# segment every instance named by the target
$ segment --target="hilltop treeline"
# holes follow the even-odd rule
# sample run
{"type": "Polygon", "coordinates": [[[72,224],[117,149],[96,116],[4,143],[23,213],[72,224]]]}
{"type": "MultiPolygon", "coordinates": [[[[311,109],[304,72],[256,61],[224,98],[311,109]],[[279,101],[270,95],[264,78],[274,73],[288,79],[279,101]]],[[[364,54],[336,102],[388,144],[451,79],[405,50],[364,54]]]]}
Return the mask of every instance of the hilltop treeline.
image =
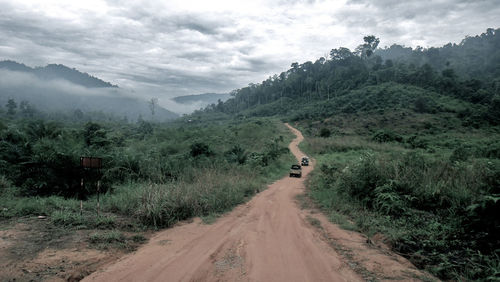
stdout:
{"type": "MultiPolygon", "coordinates": [[[[485,106],[474,108],[474,112],[461,113],[495,125],[500,122],[500,99],[499,95],[500,83],[500,29],[488,29],[487,32],[475,37],[468,37],[459,44],[448,44],[440,48],[407,48],[397,45],[377,50],[379,39],[373,36],[366,36],[363,43],[353,51],[343,47],[331,50],[329,58],[322,57],[314,62],[309,61],[301,64],[293,63],[290,69],[277,75],[270,77],[261,83],[254,84],[235,90],[230,94],[234,97],[223,103],[214,104],[205,111],[216,111],[231,114],[240,114],[250,109],[246,114],[261,116],[280,114],[300,114],[300,106],[305,103],[320,102],[328,103],[332,100],[349,94],[354,90],[369,86],[374,86],[391,82],[404,85],[410,85],[451,97],[473,104],[485,106]],[[259,111],[255,111],[254,106],[261,106],[259,111]],[[274,105],[266,108],[270,104],[274,105]]],[[[332,114],[315,111],[312,115],[325,117],[332,114]]],[[[332,106],[340,108],[347,106],[347,102],[332,106]]],[[[421,105],[428,101],[420,101],[421,105]]]]}
{"type": "Polygon", "coordinates": [[[109,87],[118,88],[118,86],[102,80],[87,73],[83,73],[79,71],[74,68],[70,68],[64,65],[60,64],[50,64],[44,67],[38,67],[32,68],[23,64],[14,61],[6,60],[4,61],[0,61],[0,69],[4,69],[17,72],[28,73],[35,75],[41,79],[46,80],[63,79],[78,85],[91,88],[102,88],[109,87]]]}

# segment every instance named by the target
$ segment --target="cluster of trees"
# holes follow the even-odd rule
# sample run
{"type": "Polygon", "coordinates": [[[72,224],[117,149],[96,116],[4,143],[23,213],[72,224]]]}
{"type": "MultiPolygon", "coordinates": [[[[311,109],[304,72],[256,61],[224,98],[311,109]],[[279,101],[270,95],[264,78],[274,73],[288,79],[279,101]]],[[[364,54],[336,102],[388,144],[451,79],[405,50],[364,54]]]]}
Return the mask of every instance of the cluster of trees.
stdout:
{"type": "Polygon", "coordinates": [[[321,57],[313,63],[309,61],[302,64],[293,63],[289,70],[273,76],[259,84],[252,84],[232,92],[233,99],[209,106],[205,111],[216,111],[233,114],[261,105],[276,103],[277,108],[291,101],[309,102],[330,100],[348,94],[352,91],[363,87],[391,82],[407,85],[413,85],[472,103],[488,106],[487,112],[481,113],[481,117],[494,124],[500,123],[499,105],[500,77],[500,34],[499,30],[488,29],[488,31],[480,36],[466,38],[459,44],[448,44],[443,47],[426,49],[420,48],[413,49],[395,45],[384,49],[377,49],[380,40],[374,36],[366,36],[363,43],[353,51],[343,47],[331,50],[329,58],[321,57]],[[491,56],[499,59],[495,60],[486,60],[491,56]]]}
{"type": "Polygon", "coordinates": [[[6,114],[11,117],[16,115],[18,113],[25,117],[32,117],[36,114],[36,109],[27,101],[26,100],[22,100],[18,105],[14,99],[10,98],[8,98],[6,105],[5,103],[6,114]]]}
{"type": "MultiPolygon", "coordinates": [[[[17,100],[13,98],[8,98],[4,105],[0,105],[0,118],[11,119],[35,118],[36,119],[57,121],[65,123],[71,122],[74,123],[84,123],[90,121],[125,123],[141,123],[146,119],[139,113],[137,120],[130,120],[126,115],[122,116],[119,116],[112,113],[106,113],[102,111],[87,111],[85,112],[78,108],[73,110],[61,111],[52,111],[42,110],[32,103],[26,100],[17,100]]],[[[153,118],[157,112],[159,107],[157,98],[151,98],[148,102],[149,109],[153,118]]],[[[149,119],[148,115],[145,116],[149,119]]]]}

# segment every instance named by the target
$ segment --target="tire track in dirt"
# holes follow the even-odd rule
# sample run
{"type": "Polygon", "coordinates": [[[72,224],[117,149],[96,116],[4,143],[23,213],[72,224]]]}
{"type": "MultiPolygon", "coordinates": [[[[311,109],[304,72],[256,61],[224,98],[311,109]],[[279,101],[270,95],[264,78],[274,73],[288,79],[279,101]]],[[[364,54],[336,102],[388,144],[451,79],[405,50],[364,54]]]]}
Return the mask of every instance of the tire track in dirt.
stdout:
{"type": "MultiPolygon", "coordinates": [[[[239,206],[210,225],[202,224],[200,219],[182,223],[175,227],[157,233],[149,242],[134,253],[126,256],[114,263],[88,276],[84,281],[361,281],[371,277],[411,280],[421,274],[407,261],[392,254],[384,254],[383,250],[366,245],[366,238],[357,233],[343,230],[328,222],[324,216],[299,208],[296,202],[296,196],[304,192],[304,178],[314,167],[313,161],[309,167],[303,167],[303,178],[286,177],[271,184],[268,189],[256,195],[248,202],[239,206]],[[322,223],[320,228],[314,227],[308,221],[312,216],[322,223]],[[370,274],[359,272],[359,265],[366,272],[370,274]],[[389,266],[385,272],[384,264],[389,266]],[[365,258],[365,253],[370,255],[365,258]]],[[[303,154],[297,147],[303,139],[302,133],[286,124],[297,137],[290,143],[289,148],[298,160],[303,154]]]]}

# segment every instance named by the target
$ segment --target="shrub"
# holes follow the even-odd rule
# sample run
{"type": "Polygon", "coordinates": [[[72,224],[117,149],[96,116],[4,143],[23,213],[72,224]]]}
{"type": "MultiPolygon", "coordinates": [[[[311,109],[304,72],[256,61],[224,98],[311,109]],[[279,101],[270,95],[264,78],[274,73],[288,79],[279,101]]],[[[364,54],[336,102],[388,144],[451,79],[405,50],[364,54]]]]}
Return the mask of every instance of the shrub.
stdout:
{"type": "Polygon", "coordinates": [[[239,164],[243,164],[246,162],[247,158],[247,152],[238,145],[234,145],[229,151],[225,152],[226,159],[230,162],[235,162],[239,164]]]}
{"type": "Polygon", "coordinates": [[[322,128],[320,131],[320,135],[319,133],[320,137],[322,137],[327,138],[331,136],[331,131],[327,128],[322,128]]]}
{"type": "Polygon", "coordinates": [[[90,243],[95,244],[100,244],[107,243],[107,244],[119,242],[123,243],[126,239],[125,235],[122,232],[115,230],[111,231],[109,231],[92,233],[89,237],[89,239],[90,243]]]}
{"type": "Polygon", "coordinates": [[[86,145],[89,146],[103,147],[109,144],[110,142],[107,138],[107,133],[105,129],[103,129],[101,125],[97,123],[92,122],[88,122],[85,126],[83,132],[84,140],[86,145]]]}
{"type": "Polygon", "coordinates": [[[210,149],[208,145],[202,142],[195,142],[197,143],[193,143],[190,147],[190,154],[192,157],[196,157],[204,155],[205,156],[209,156],[213,155],[213,151],[210,149]]]}
{"type": "Polygon", "coordinates": [[[372,136],[372,140],[382,143],[389,142],[394,142],[394,141],[398,142],[402,142],[403,140],[402,136],[401,136],[398,134],[391,131],[385,130],[379,130],[372,136]]]}
{"type": "Polygon", "coordinates": [[[419,148],[422,149],[426,149],[428,145],[427,141],[422,138],[421,138],[416,135],[411,135],[406,141],[406,142],[412,150],[413,149],[419,148]]]}
{"type": "Polygon", "coordinates": [[[454,150],[453,151],[450,157],[450,161],[454,162],[459,161],[466,161],[471,155],[471,151],[469,147],[462,145],[454,150]]]}

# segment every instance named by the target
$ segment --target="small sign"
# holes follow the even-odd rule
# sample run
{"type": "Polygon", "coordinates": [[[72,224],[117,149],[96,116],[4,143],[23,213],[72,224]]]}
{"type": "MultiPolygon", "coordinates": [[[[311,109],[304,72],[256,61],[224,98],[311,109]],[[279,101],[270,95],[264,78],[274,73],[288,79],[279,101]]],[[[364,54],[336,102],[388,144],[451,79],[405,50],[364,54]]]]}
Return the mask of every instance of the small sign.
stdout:
{"type": "Polygon", "coordinates": [[[81,157],[80,159],[80,163],[83,168],[91,168],[98,169],[102,168],[102,158],[88,157],[81,157]]]}

